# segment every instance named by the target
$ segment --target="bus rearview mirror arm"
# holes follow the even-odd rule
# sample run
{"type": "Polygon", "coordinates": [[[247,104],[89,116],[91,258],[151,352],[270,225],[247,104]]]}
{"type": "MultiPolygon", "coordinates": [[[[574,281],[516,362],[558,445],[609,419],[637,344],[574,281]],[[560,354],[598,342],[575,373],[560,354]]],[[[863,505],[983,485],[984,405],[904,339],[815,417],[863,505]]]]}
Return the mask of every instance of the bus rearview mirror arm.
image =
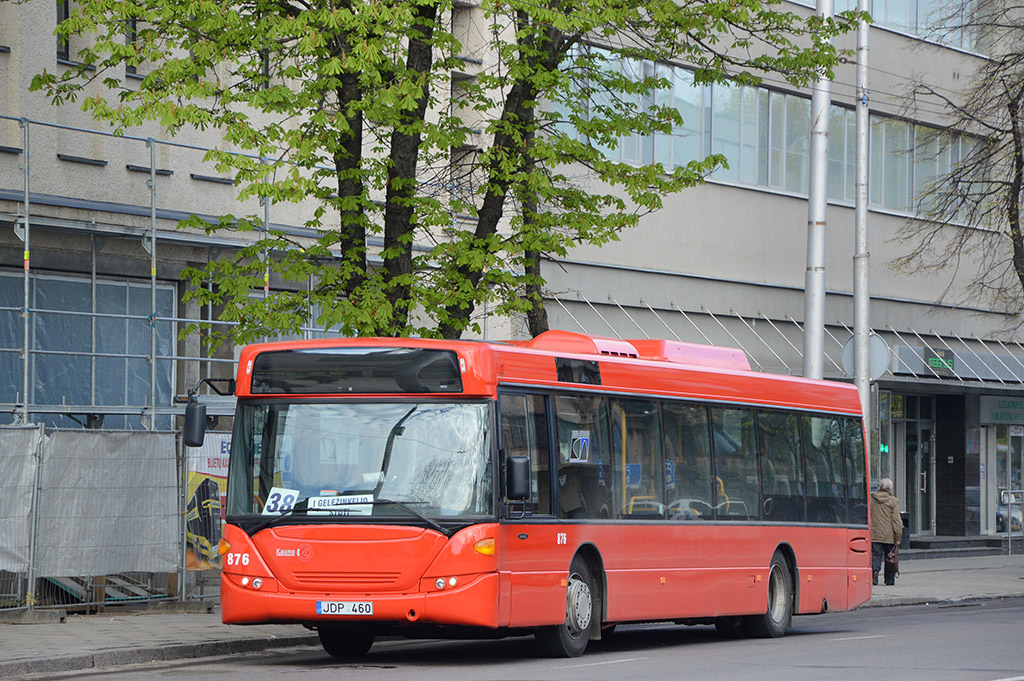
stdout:
{"type": "Polygon", "coordinates": [[[199,381],[193,389],[188,392],[188,401],[185,411],[185,418],[182,436],[185,445],[191,447],[199,447],[203,445],[207,423],[206,405],[198,401],[198,390],[205,383],[217,394],[221,396],[227,396],[235,394],[235,378],[204,378],[199,381]],[[218,387],[218,383],[227,384],[224,389],[218,387]]]}

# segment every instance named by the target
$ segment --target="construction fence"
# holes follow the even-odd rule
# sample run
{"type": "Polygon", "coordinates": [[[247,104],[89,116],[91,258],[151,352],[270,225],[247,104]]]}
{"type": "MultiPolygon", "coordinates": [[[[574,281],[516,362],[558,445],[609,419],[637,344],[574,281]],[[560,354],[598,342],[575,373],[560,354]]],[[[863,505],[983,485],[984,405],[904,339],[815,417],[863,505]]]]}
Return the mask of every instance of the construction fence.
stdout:
{"type": "Polygon", "coordinates": [[[222,528],[222,498],[226,491],[228,433],[211,433],[204,448],[184,448],[174,432],[75,430],[50,430],[41,425],[0,427],[0,610],[51,608],[90,612],[108,605],[159,600],[188,600],[216,598],[219,567],[217,548],[222,528]]]}

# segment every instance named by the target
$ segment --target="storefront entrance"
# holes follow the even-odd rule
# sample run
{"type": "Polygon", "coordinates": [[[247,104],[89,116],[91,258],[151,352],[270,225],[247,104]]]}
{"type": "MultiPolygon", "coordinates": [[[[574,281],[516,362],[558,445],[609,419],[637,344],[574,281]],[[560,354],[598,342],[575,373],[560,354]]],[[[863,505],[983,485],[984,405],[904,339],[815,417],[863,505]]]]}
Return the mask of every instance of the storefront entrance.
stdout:
{"type": "Polygon", "coordinates": [[[902,479],[902,484],[897,480],[897,488],[902,490],[901,506],[910,514],[910,533],[917,535],[935,535],[935,466],[933,424],[931,420],[907,420],[894,422],[897,450],[896,460],[899,466],[898,477],[902,479]]]}
{"type": "Polygon", "coordinates": [[[996,534],[1005,534],[1008,529],[1017,535],[1022,529],[1022,510],[1020,505],[1022,490],[1022,469],[1024,469],[1024,425],[996,425],[995,429],[995,449],[996,507],[995,530],[996,534]]]}

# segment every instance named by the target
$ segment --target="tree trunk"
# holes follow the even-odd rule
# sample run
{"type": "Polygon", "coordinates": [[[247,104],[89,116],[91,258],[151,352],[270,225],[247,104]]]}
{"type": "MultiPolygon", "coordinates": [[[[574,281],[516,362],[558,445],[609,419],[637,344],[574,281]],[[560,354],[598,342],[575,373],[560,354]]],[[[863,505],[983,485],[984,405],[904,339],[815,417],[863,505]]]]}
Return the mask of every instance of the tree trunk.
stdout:
{"type": "MultiPolygon", "coordinates": [[[[487,171],[488,187],[479,210],[475,239],[479,243],[496,233],[498,224],[503,216],[503,208],[510,184],[509,173],[504,168],[507,158],[517,159],[516,166],[523,168],[527,151],[522,141],[518,141],[507,131],[529,129],[535,118],[533,104],[537,97],[536,85],[526,76],[515,82],[507,94],[501,117],[497,125],[487,171]]],[[[531,66],[523,72],[550,71],[558,67],[563,55],[563,47],[566,43],[565,35],[549,27],[537,40],[539,44],[531,46],[530,53],[542,55],[526,59],[531,66]]],[[[475,309],[475,301],[469,300],[446,307],[446,321],[439,326],[442,336],[449,339],[459,338],[475,309]]],[[[475,289],[479,284],[484,272],[459,267],[459,274],[475,289]]],[[[520,15],[520,31],[527,29],[525,14],[520,15]]]]}
{"type": "Polygon", "coordinates": [[[399,124],[395,126],[391,139],[384,221],[384,265],[388,281],[388,298],[393,310],[390,328],[385,330],[391,334],[396,333],[407,325],[409,313],[408,303],[413,270],[412,246],[414,238],[415,220],[413,199],[417,190],[417,168],[421,137],[418,127],[424,120],[429,97],[429,75],[432,68],[433,54],[432,40],[437,11],[436,4],[419,5],[415,33],[410,36],[406,65],[408,69],[420,74],[423,79],[422,91],[414,110],[401,112],[399,124]]]}

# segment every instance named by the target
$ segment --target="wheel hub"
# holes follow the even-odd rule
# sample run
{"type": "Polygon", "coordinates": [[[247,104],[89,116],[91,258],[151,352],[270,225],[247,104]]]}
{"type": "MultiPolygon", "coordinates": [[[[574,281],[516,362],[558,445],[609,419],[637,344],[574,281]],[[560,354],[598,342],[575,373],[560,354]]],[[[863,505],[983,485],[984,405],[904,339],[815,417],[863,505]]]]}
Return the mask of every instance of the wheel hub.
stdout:
{"type": "Polygon", "coordinates": [[[592,615],[592,596],[589,586],[575,573],[570,576],[567,593],[566,612],[566,624],[570,635],[574,638],[578,637],[589,628],[592,615]]]}

